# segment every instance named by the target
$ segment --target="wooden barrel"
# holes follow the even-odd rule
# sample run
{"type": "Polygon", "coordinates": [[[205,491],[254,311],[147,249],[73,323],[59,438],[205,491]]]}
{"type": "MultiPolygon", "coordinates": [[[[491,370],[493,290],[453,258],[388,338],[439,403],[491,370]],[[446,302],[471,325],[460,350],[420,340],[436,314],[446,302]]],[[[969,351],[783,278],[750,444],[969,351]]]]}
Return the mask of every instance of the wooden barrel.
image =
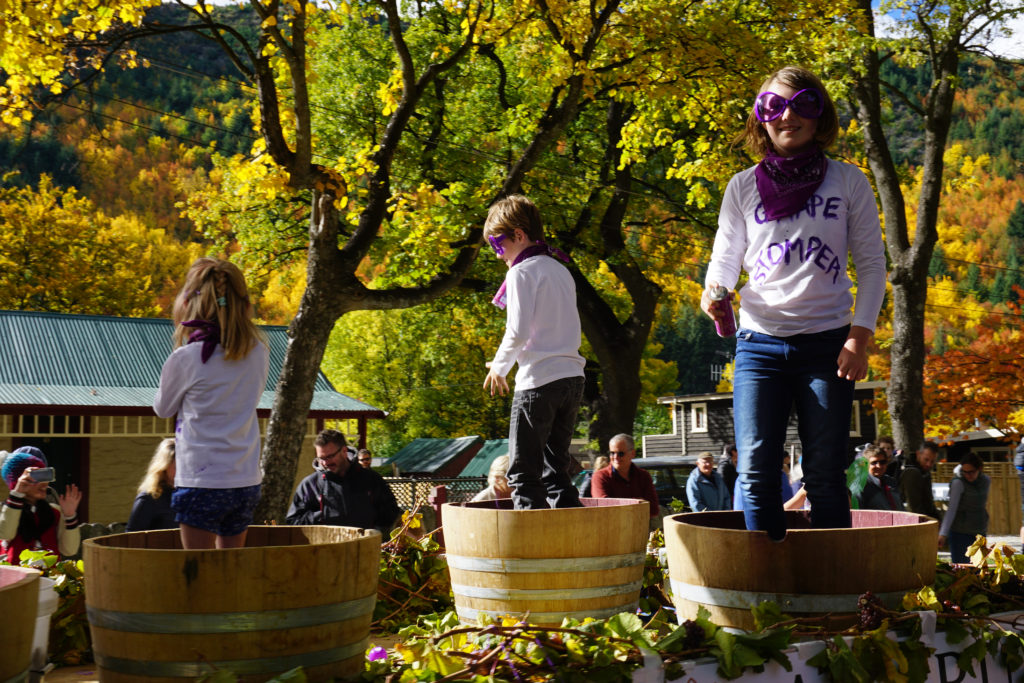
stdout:
{"type": "Polygon", "coordinates": [[[600,618],[637,610],[648,536],[649,510],[647,502],[628,499],[583,499],[583,508],[515,511],[507,499],[475,503],[445,504],[443,512],[446,553],[457,612],[461,621],[476,624],[480,615],[521,617],[528,614],[527,622],[539,625],[560,624],[563,618],[600,618]]]}
{"type": "Polygon", "coordinates": [[[262,681],[301,665],[310,681],[354,677],[361,674],[376,597],[381,535],[375,530],[325,526],[250,526],[245,548],[218,550],[182,550],[178,530],[125,533],[85,541],[86,603],[95,657],[102,681],[182,681],[223,669],[237,674],[240,681],[262,681]]]}
{"type": "Polygon", "coordinates": [[[847,615],[857,611],[858,596],[869,590],[891,607],[896,605],[905,593],[933,582],[935,574],[938,523],[929,517],[905,512],[854,510],[852,529],[811,529],[808,512],[787,512],[788,536],[780,543],[771,542],[765,532],[746,532],[742,512],[705,512],[674,515],[665,519],[665,534],[672,594],[679,622],[695,617],[700,606],[709,609],[713,623],[749,630],[755,626],[749,607],[767,601],[775,601],[784,613],[796,616],[847,615]]]}
{"type": "Polygon", "coordinates": [[[28,680],[39,597],[39,579],[41,575],[39,570],[20,567],[0,565],[0,604],[2,608],[3,616],[0,620],[0,681],[7,683],[18,683],[28,680]]]}

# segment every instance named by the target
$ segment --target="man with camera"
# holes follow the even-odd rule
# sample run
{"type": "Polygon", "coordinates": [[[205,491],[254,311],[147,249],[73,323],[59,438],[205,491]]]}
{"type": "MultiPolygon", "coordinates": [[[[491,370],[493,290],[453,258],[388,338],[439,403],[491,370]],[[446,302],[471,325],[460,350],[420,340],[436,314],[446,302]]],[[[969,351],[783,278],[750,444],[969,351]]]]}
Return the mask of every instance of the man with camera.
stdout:
{"type": "Polygon", "coordinates": [[[315,472],[302,480],[296,490],[286,517],[287,523],[295,525],[324,524],[378,529],[385,537],[401,510],[389,486],[379,474],[350,460],[345,436],[337,430],[325,429],[317,435],[314,445],[317,456],[313,462],[315,472]]]}
{"type": "Polygon", "coordinates": [[[77,486],[71,483],[63,495],[58,496],[59,504],[55,505],[46,500],[49,483],[56,479],[53,468],[48,467],[43,453],[35,447],[26,446],[9,453],[0,450],[0,472],[9,490],[9,496],[0,508],[0,558],[13,565],[19,565],[22,550],[46,550],[59,556],[71,555],[77,552],[80,543],[79,522],[77,511],[82,495],[77,486]]]}

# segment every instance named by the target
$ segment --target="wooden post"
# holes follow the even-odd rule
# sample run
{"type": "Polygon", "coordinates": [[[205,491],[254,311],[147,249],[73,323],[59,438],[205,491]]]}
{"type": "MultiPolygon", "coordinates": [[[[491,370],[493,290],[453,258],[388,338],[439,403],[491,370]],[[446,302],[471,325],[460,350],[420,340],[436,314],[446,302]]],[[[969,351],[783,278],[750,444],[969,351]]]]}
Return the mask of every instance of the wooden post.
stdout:
{"type": "Polygon", "coordinates": [[[435,517],[438,531],[435,537],[438,543],[443,547],[445,546],[443,533],[442,506],[447,502],[448,496],[448,491],[445,485],[434,486],[429,495],[428,501],[435,511],[435,517]]]}

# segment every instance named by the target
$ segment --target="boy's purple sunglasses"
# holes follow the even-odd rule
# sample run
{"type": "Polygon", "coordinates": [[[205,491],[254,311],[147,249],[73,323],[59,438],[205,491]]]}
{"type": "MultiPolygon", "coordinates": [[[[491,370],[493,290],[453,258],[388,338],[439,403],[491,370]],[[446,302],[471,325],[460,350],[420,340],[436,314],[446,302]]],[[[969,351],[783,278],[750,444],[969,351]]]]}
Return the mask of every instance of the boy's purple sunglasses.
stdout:
{"type": "Polygon", "coordinates": [[[507,235],[503,234],[498,234],[497,236],[489,235],[488,234],[487,239],[498,257],[503,256],[504,252],[504,248],[501,246],[501,242],[507,238],[507,235]]]}
{"type": "Polygon", "coordinates": [[[768,122],[781,117],[788,105],[795,114],[803,118],[817,119],[822,115],[824,107],[824,98],[821,92],[815,88],[808,88],[796,92],[790,100],[770,91],[766,91],[759,94],[755,101],[754,114],[760,122],[768,122]]]}

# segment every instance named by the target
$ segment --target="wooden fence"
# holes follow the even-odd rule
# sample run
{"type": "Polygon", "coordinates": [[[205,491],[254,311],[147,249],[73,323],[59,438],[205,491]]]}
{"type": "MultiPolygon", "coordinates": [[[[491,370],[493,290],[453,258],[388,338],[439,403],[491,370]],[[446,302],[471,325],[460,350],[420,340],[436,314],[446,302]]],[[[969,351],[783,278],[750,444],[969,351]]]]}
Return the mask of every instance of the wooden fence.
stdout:
{"type": "MultiPolygon", "coordinates": [[[[987,508],[989,515],[989,523],[988,534],[993,535],[1016,535],[1022,526],[1022,506],[1020,481],[1017,470],[1011,462],[985,462],[983,470],[991,479],[987,508]]],[[[957,463],[938,463],[931,476],[934,482],[950,482],[957,463]]]]}

